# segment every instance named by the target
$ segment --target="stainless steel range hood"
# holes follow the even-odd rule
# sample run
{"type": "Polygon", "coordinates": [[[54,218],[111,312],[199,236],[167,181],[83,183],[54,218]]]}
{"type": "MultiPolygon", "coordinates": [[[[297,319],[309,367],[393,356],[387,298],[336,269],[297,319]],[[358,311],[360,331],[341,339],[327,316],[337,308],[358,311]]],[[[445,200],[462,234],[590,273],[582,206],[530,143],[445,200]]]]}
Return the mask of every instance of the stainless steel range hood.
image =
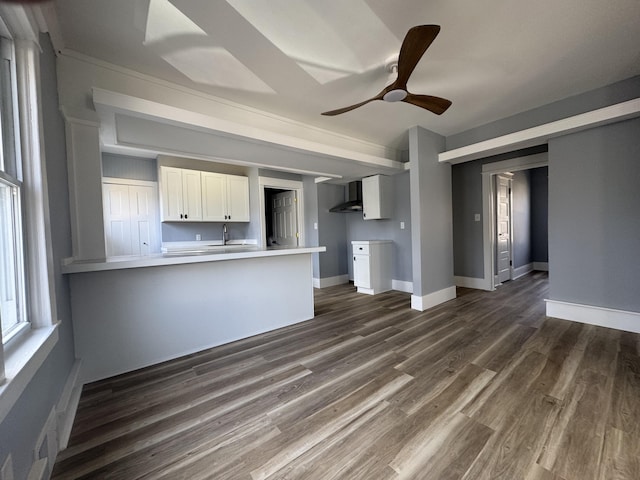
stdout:
{"type": "Polygon", "coordinates": [[[353,181],[348,184],[347,193],[348,191],[347,201],[338,205],[334,207],[329,210],[331,212],[338,212],[342,213],[353,212],[358,212],[362,211],[362,181],[353,181]]]}

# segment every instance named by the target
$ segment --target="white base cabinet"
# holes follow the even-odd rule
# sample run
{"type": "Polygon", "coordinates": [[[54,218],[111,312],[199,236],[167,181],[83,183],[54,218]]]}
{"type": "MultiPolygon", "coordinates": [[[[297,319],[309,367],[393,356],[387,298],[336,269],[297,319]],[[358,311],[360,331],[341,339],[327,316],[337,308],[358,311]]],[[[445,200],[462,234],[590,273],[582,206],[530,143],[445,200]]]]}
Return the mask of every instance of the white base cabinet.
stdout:
{"type": "Polygon", "coordinates": [[[386,291],[391,290],[392,286],[392,264],[393,242],[389,240],[368,240],[366,241],[352,241],[353,257],[354,284],[357,288],[358,292],[372,295],[386,291]]]}

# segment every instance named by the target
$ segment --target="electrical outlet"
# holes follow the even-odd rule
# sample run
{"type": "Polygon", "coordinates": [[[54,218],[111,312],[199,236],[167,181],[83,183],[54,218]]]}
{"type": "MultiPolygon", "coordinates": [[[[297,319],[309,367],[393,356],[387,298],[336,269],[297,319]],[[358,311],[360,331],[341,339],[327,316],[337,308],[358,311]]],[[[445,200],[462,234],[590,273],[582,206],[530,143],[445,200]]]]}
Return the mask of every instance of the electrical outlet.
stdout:
{"type": "Polygon", "coordinates": [[[400,224],[400,229],[405,229],[405,222],[401,221],[400,224]]]}
{"type": "Polygon", "coordinates": [[[201,241],[201,234],[196,234],[196,241],[201,241]]]}
{"type": "Polygon", "coordinates": [[[316,222],[315,221],[313,225],[315,231],[316,230],[318,229],[318,223],[316,222]]]}
{"type": "Polygon", "coordinates": [[[478,213],[477,212],[474,216],[474,220],[477,222],[479,222],[481,219],[481,215],[478,213]]]}

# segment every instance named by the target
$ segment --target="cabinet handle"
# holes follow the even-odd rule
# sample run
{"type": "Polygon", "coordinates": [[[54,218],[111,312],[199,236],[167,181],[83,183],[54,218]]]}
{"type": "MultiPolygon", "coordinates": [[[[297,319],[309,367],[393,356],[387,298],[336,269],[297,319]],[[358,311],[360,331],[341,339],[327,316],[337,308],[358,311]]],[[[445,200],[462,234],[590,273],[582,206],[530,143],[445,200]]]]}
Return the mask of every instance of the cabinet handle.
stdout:
{"type": "Polygon", "coordinates": [[[229,221],[231,219],[231,215],[229,215],[228,217],[229,221]]]}
{"type": "Polygon", "coordinates": [[[185,213],[184,218],[187,219],[188,217],[187,213],[186,215],[185,213]]]}
{"type": "Polygon", "coordinates": [[[366,213],[363,212],[363,218],[366,218],[366,213]]]}
{"type": "Polygon", "coordinates": [[[184,218],[183,214],[180,214],[180,218],[183,219],[184,218]]]}
{"type": "Polygon", "coordinates": [[[354,255],[354,261],[356,261],[356,257],[354,255]]]}

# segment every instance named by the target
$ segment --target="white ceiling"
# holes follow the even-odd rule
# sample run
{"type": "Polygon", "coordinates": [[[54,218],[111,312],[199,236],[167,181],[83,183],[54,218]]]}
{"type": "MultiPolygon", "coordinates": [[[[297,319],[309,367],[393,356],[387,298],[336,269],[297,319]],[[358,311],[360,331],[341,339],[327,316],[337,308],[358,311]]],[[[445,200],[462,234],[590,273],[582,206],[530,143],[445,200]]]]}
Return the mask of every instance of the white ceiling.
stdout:
{"type": "Polygon", "coordinates": [[[407,148],[407,130],[415,124],[446,136],[504,117],[640,74],[640,0],[621,0],[295,0],[55,0],[64,48],[315,126],[395,148],[407,148]],[[380,92],[387,80],[384,63],[398,52],[407,29],[417,24],[440,24],[441,32],[418,65],[409,82],[409,91],[449,98],[454,104],[442,117],[404,103],[375,102],[337,117],[323,117],[319,113],[362,101],[380,92]]]}

